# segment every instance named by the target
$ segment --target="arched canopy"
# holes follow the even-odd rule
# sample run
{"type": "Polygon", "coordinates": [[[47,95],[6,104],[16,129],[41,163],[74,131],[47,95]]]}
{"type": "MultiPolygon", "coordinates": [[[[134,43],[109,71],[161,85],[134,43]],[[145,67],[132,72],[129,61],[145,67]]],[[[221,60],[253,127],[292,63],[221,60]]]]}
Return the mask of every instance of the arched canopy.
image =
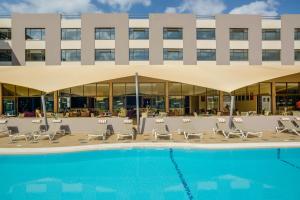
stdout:
{"type": "Polygon", "coordinates": [[[91,66],[4,66],[0,68],[0,82],[36,89],[48,93],[58,90],[85,84],[110,80],[129,76],[133,76],[136,72],[141,76],[195,85],[210,88],[227,92],[231,92],[237,89],[260,82],[276,78],[293,74],[300,73],[300,66],[294,66],[237,66],[207,65],[200,66],[192,65],[178,65],[168,66],[164,65],[138,66],[124,65],[102,66],[95,65],[91,66]]]}

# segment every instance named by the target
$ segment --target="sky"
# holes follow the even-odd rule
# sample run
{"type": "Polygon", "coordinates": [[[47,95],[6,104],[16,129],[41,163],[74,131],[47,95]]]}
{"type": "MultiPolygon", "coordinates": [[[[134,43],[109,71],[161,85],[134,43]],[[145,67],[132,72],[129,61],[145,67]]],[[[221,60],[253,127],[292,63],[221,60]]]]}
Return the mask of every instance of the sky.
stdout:
{"type": "Polygon", "coordinates": [[[100,12],[104,13],[119,12],[126,12],[133,15],[146,15],[150,13],[191,13],[199,15],[213,15],[225,13],[238,14],[257,14],[265,16],[275,16],[285,14],[300,14],[300,0],[0,0],[0,15],[10,14],[14,12],[29,13],[53,13],[76,14],[91,12],[100,12]]]}

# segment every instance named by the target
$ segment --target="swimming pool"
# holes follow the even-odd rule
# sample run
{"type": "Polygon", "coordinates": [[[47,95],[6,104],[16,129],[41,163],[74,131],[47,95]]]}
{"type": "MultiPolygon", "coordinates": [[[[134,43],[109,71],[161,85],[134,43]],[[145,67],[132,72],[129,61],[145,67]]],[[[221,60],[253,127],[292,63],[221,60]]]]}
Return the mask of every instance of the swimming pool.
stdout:
{"type": "Polygon", "coordinates": [[[162,199],[234,199],[271,199],[300,200],[300,149],[269,149],[247,150],[196,150],[174,149],[125,149],[123,150],[113,150],[58,154],[13,156],[0,156],[0,194],[1,200],[12,199],[22,200],[27,199],[33,200],[38,199],[86,199],[90,200],[99,199],[151,199],[155,200],[162,199]]]}

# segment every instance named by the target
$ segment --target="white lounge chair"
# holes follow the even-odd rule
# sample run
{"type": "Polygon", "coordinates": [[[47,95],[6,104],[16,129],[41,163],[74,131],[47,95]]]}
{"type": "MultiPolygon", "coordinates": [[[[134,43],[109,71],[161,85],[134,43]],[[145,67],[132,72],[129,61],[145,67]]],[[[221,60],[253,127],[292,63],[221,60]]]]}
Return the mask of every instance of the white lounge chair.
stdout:
{"type": "Polygon", "coordinates": [[[8,121],[7,119],[2,119],[4,120],[0,120],[0,134],[8,135],[12,132],[8,129],[7,125],[8,121]]]}
{"type": "Polygon", "coordinates": [[[216,123],[216,127],[214,128],[213,129],[214,134],[221,132],[226,139],[230,138],[230,136],[237,136],[243,138],[244,138],[244,134],[242,132],[229,128],[229,124],[227,122],[225,118],[218,118],[216,123]]]}
{"type": "Polygon", "coordinates": [[[107,135],[107,120],[99,119],[97,124],[97,128],[96,132],[92,133],[89,133],[88,136],[88,140],[91,140],[93,138],[101,138],[102,136],[102,140],[105,140],[107,135]]]}
{"type": "Polygon", "coordinates": [[[33,137],[34,141],[37,141],[43,138],[49,139],[49,141],[51,144],[57,134],[65,135],[65,131],[60,129],[62,121],[61,119],[54,119],[50,125],[49,126],[47,130],[39,131],[40,132],[35,132],[33,133],[33,137]]]}
{"type": "Polygon", "coordinates": [[[201,140],[203,136],[203,133],[198,131],[199,130],[196,130],[190,119],[182,119],[182,130],[184,134],[186,140],[188,140],[190,136],[191,137],[195,136],[200,138],[201,140]]]}
{"type": "Polygon", "coordinates": [[[244,123],[242,118],[234,118],[233,121],[234,125],[236,130],[239,131],[244,134],[245,139],[246,138],[250,135],[253,136],[262,137],[263,133],[264,132],[254,130],[248,127],[246,127],[244,123]]]}
{"type": "Polygon", "coordinates": [[[134,138],[133,121],[128,119],[125,119],[123,122],[122,126],[121,124],[121,128],[122,129],[118,130],[117,135],[117,140],[118,140],[122,138],[129,137],[131,137],[132,141],[134,138]]]}
{"type": "Polygon", "coordinates": [[[155,125],[152,131],[153,135],[156,141],[159,137],[169,137],[167,138],[172,139],[172,133],[171,133],[166,129],[166,125],[164,120],[162,119],[156,119],[155,121],[155,125]]]}
{"type": "Polygon", "coordinates": [[[297,134],[299,137],[300,135],[300,127],[296,127],[293,123],[290,118],[286,117],[282,117],[279,121],[279,126],[277,127],[275,127],[277,133],[286,132],[291,132],[297,134]]]}

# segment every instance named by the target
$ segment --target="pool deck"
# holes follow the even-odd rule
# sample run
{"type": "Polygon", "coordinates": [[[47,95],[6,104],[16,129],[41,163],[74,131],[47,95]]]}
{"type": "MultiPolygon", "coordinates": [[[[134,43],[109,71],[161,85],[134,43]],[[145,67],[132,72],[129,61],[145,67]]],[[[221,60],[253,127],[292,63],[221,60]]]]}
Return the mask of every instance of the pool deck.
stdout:
{"type": "Polygon", "coordinates": [[[197,138],[185,140],[183,135],[175,134],[173,136],[173,140],[160,139],[156,141],[151,134],[136,135],[135,140],[127,139],[117,141],[116,135],[112,135],[105,140],[95,139],[88,142],[86,134],[75,134],[62,136],[57,138],[51,144],[47,139],[36,142],[25,142],[25,140],[19,140],[13,143],[12,144],[7,136],[0,136],[0,155],[25,154],[36,154],[59,153],[98,150],[120,149],[137,148],[176,148],[199,149],[238,149],[261,148],[300,148],[300,136],[290,133],[279,133],[265,132],[262,138],[254,137],[243,139],[236,137],[225,139],[222,134],[205,133],[201,141],[197,138]]]}

